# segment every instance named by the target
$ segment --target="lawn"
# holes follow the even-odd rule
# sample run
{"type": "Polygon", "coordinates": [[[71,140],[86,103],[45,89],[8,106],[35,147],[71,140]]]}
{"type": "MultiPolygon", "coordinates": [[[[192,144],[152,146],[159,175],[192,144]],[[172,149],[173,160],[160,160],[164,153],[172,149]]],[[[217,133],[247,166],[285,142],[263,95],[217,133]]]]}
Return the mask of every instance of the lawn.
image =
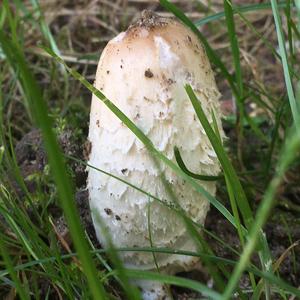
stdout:
{"type": "MultiPolygon", "coordinates": [[[[168,283],[174,299],[300,299],[300,115],[299,40],[300,34],[300,6],[298,1],[277,1],[185,0],[169,1],[123,0],[113,1],[3,0],[0,5],[0,277],[0,299],[141,299],[139,291],[131,283],[131,279],[144,279],[168,283]],[[99,57],[107,42],[123,31],[138,18],[143,9],[150,9],[161,15],[176,18],[186,25],[202,43],[213,69],[220,94],[223,127],[226,137],[222,143],[214,118],[206,115],[191,86],[185,86],[185,91],[194,111],[220,162],[221,173],[213,178],[202,174],[195,174],[186,167],[178,149],[174,148],[174,159],[169,160],[164,152],[160,152],[138,126],[93,86],[99,57]],[[86,187],[88,157],[91,150],[88,140],[89,117],[92,94],[96,95],[136,136],[156,159],[209,201],[210,207],[204,226],[196,223],[175,205],[170,208],[183,218],[186,229],[197,244],[197,251],[156,247],[149,230],[150,247],[117,248],[111,242],[105,250],[97,240],[90,213],[88,191],[86,187]],[[196,270],[169,275],[155,270],[132,270],[125,267],[119,255],[126,252],[151,252],[154,258],[158,255],[180,254],[199,258],[202,266],[196,270]],[[202,187],[208,179],[217,185],[217,195],[211,195],[202,187]]],[[[123,177],[117,178],[153,201],[161,201],[160,195],[155,195],[123,177]]],[[[102,173],[110,170],[97,170],[102,173]]]]}

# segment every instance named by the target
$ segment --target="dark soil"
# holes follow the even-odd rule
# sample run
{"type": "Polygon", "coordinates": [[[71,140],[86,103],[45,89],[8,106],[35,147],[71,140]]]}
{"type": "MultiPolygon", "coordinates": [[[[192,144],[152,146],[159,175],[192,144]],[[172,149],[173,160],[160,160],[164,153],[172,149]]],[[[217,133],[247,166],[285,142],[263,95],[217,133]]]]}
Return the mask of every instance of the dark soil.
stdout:
{"type": "MultiPolygon", "coordinates": [[[[285,211],[278,208],[275,208],[272,216],[264,228],[272,255],[275,261],[282,255],[290,245],[300,241],[300,229],[299,222],[291,212],[285,211]],[[287,223],[288,227],[287,229],[282,220],[283,217],[287,223]]],[[[241,253],[239,240],[236,232],[231,224],[221,216],[219,212],[215,208],[211,208],[206,219],[206,229],[215,234],[233,248],[241,253]]],[[[297,246],[293,248],[293,251],[289,251],[283,260],[278,270],[282,278],[294,286],[300,286],[300,248],[298,244],[297,246]],[[295,267],[293,264],[293,259],[295,259],[295,267]]],[[[208,238],[209,243],[217,256],[230,259],[237,260],[237,257],[232,252],[221,245],[212,238],[208,238]]],[[[258,258],[256,256],[251,260],[258,265],[259,263],[258,258]]],[[[245,281],[243,284],[247,284],[245,281]]]]}

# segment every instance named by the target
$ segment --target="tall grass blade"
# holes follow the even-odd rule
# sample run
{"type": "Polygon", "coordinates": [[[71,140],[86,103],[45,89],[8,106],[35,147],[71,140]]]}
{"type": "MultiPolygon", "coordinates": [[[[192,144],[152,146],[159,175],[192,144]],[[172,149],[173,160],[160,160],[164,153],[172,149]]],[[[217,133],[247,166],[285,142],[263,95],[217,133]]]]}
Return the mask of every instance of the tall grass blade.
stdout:
{"type": "Polygon", "coordinates": [[[13,66],[18,65],[20,80],[24,90],[28,97],[32,113],[40,127],[44,138],[44,142],[52,172],[60,198],[62,207],[64,211],[75,246],[78,252],[92,294],[95,299],[105,299],[106,295],[103,287],[98,279],[97,272],[89,253],[87,244],[85,240],[83,231],[79,221],[79,217],[74,202],[74,196],[70,182],[64,165],[64,161],[54,134],[52,130],[53,126],[47,112],[47,108],[43,100],[41,92],[34,78],[27,65],[24,57],[18,48],[0,31],[0,41],[2,48],[5,53],[8,60],[13,66]]]}
{"type": "Polygon", "coordinates": [[[272,8],[276,29],[279,47],[280,55],[281,56],[284,75],[287,91],[289,101],[294,122],[295,122],[296,126],[300,128],[300,116],[299,105],[296,101],[289,69],[287,55],[285,45],[285,41],[283,33],[280,15],[277,0],[271,0],[272,8]]]}
{"type": "Polygon", "coordinates": [[[243,96],[244,92],[243,85],[242,72],[240,62],[240,54],[236,31],[235,28],[235,24],[233,14],[232,4],[231,0],[225,0],[223,1],[224,5],[224,10],[226,19],[227,29],[231,46],[232,53],[235,69],[235,77],[239,91],[239,96],[237,100],[240,102],[244,101],[243,100],[243,96]]]}
{"type": "Polygon", "coordinates": [[[224,172],[227,176],[230,181],[232,186],[234,190],[235,195],[239,197],[239,201],[237,201],[246,226],[246,227],[250,227],[253,220],[252,212],[245,194],[239,180],[237,175],[225,152],[221,143],[220,142],[218,137],[213,130],[208,121],[203,111],[200,103],[192,89],[188,84],[186,87],[186,91],[191,101],[197,115],[213,147],[222,166],[224,172]]]}
{"type": "MultiPolygon", "coordinates": [[[[208,121],[205,115],[200,103],[191,86],[187,84],[186,91],[191,101],[197,115],[214,149],[223,169],[223,171],[231,186],[231,188],[234,194],[234,199],[235,199],[240,211],[247,229],[251,228],[254,221],[252,211],[250,207],[249,203],[239,179],[223,147],[217,134],[213,130],[208,121]]],[[[272,262],[271,255],[266,238],[263,232],[260,232],[259,239],[259,254],[261,261],[262,266],[265,271],[272,272],[272,262]],[[271,260],[271,264],[269,263],[271,260]]],[[[235,219],[235,223],[239,222],[235,219]]]]}

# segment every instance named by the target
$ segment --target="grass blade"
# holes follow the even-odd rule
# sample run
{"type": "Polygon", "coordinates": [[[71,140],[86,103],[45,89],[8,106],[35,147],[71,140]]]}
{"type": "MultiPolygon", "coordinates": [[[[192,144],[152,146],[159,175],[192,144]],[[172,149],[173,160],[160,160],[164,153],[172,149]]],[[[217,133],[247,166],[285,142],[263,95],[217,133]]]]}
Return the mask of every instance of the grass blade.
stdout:
{"type": "Polygon", "coordinates": [[[234,188],[235,195],[239,195],[239,201],[238,202],[246,227],[250,227],[253,220],[251,208],[250,207],[245,194],[239,180],[237,175],[224,150],[222,145],[219,140],[218,136],[215,134],[208,121],[201,107],[200,103],[192,89],[188,84],[186,87],[186,91],[191,101],[197,115],[215,151],[222,166],[224,172],[230,180],[232,185],[234,188]]]}
{"type": "Polygon", "coordinates": [[[285,42],[282,27],[281,20],[279,12],[278,5],[276,0],[271,0],[272,8],[276,29],[279,47],[280,55],[281,56],[284,75],[287,91],[289,101],[293,118],[294,122],[295,122],[296,126],[300,126],[299,104],[296,103],[296,100],[293,89],[292,82],[290,75],[290,71],[289,69],[287,55],[285,46],[285,42]]]}
{"type": "MultiPolygon", "coordinates": [[[[255,12],[261,10],[271,9],[271,4],[269,3],[258,3],[256,4],[252,4],[240,6],[233,6],[233,14],[235,14],[239,11],[241,13],[255,12]]],[[[205,24],[210,22],[219,20],[225,17],[225,13],[224,11],[206,17],[199,20],[194,23],[197,27],[198,27],[205,24]]],[[[286,5],[286,1],[281,1],[277,4],[279,8],[285,8],[287,4],[286,5]]]]}
{"type": "Polygon", "coordinates": [[[235,69],[235,77],[239,91],[239,96],[237,100],[241,103],[243,98],[243,87],[242,72],[240,62],[240,54],[236,31],[235,28],[235,21],[234,23],[232,4],[231,0],[225,0],[223,1],[224,5],[224,10],[225,14],[228,33],[230,41],[233,58],[235,69]]]}
{"type": "MultiPolygon", "coordinates": [[[[234,198],[239,208],[245,224],[247,229],[251,228],[254,220],[253,218],[253,214],[242,186],[238,177],[219,139],[218,135],[214,132],[207,119],[202,108],[200,103],[191,86],[187,84],[186,91],[191,101],[197,115],[213,147],[222,166],[225,175],[229,182],[234,193],[234,198]]],[[[272,261],[271,256],[266,238],[262,231],[260,232],[259,239],[259,255],[261,260],[262,268],[270,273],[272,270],[272,262],[271,264],[268,262],[272,261]]],[[[235,225],[239,222],[236,218],[235,220],[235,225]]]]}
{"type": "Polygon", "coordinates": [[[222,176],[215,176],[196,174],[194,173],[189,170],[188,169],[183,161],[183,160],[180,153],[178,148],[176,147],[174,147],[174,155],[177,163],[180,168],[188,175],[193,178],[204,181],[215,181],[224,177],[222,176]]]}

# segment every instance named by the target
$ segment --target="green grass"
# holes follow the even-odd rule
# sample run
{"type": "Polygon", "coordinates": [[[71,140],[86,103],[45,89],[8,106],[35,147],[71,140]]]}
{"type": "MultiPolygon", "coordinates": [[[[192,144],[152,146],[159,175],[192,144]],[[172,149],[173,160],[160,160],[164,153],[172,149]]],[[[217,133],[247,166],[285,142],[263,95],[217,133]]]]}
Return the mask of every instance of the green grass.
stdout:
{"type": "MultiPolygon", "coordinates": [[[[212,112],[212,123],[209,122],[191,86],[185,87],[196,114],[216,153],[222,168],[222,174],[215,176],[204,174],[195,174],[186,167],[178,149],[174,148],[176,162],[169,160],[135,124],[99,90],[95,88],[85,76],[88,69],[75,63],[72,67],[61,58],[67,43],[63,34],[53,33],[47,22],[43,6],[36,0],[25,2],[3,0],[0,11],[0,255],[0,299],[8,294],[24,299],[41,299],[59,296],[64,299],[140,299],[140,293],[132,284],[132,280],[141,279],[157,281],[182,287],[198,292],[210,299],[231,299],[235,293],[239,299],[249,299],[249,294],[255,299],[273,299],[275,294],[287,299],[292,295],[300,298],[300,290],[286,278],[282,278],[278,269],[290,251],[293,257],[293,273],[298,274],[297,242],[293,242],[287,219],[280,216],[284,223],[287,238],[291,245],[279,260],[271,254],[272,243],[265,234],[264,229],[280,196],[279,192],[282,187],[288,189],[298,184],[299,176],[288,180],[289,176],[300,165],[299,98],[295,86],[299,83],[296,42],[300,36],[292,1],[253,4],[242,6],[234,1],[224,0],[223,11],[210,14],[195,22],[188,18],[183,10],[166,0],[160,0],[161,6],[173,14],[189,27],[200,39],[216,72],[217,79],[234,98],[237,108],[224,122],[231,135],[223,144],[212,112]],[[151,232],[150,217],[151,205],[149,200],[148,214],[149,248],[115,248],[107,232],[105,232],[109,247],[105,249],[96,248],[82,224],[74,201],[76,188],[74,171],[69,168],[69,164],[88,166],[81,158],[68,153],[64,155],[59,144],[59,137],[67,128],[71,129],[79,144],[85,141],[86,130],[81,128],[83,123],[87,121],[89,106],[86,101],[92,93],[97,96],[136,136],[147,148],[155,161],[163,163],[209,201],[222,219],[231,224],[239,241],[239,245],[232,245],[218,236],[218,232],[212,232],[193,222],[180,206],[170,188],[171,205],[140,187],[94,166],[89,166],[122,182],[153,200],[165,205],[180,217],[199,248],[194,252],[156,247],[151,232]],[[279,91],[269,92],[269,82],[250,80],[243,56],[244,47],[239,28],[241,20],[247,30],[253,34],[267,55],[271,55],[278,66],[277,70],[285,81],[285,86],[279,91]],[[166,275],[161,272],[155,258],[157,253],[185,255],[200,258],[209,277],[213,279],[213,287],[209,288],[206,283],[180,277],[166,275]],[[15,151],[16,142],[31,128],[39,128],[47,157],[46,167],[26,177],[15,151]],[[136,251],[152,253],[157,269],[152,271],[132,270],[124,268],[119,252],[136,251]],[[273,39],[266,37],[248,17],[263,9],[273,15],[275,25],[273,39]],[[64,238],[54,232],[53,206],[60,210],[66,220],[72,242],[67,242],[69,249],[57,241],[64,238]],[[207,34],[198,26],[223,31],[222,39],[230,46],[227,54],[214,48],[207,34]],[[202,187],[201,181],[216,181],[220,192],[214,197],[202,187]],[[29,28],[38,36],[34,51],[28,46],[29,28]],[[263,121],[249,112],[250,102],[263,111],[263,121]],[[232,258],[222,257],[217,254],[215,243],[227,251],[232,258]],[[242,275],[250,281],[247,289],[240,285],[242,275]],[[250,144],[254,141],[260,145],[257,149],[250,144]],[[30,187],[29,182],[34,182],[34,192],[30,187]],[[258,195],[260,199],[259,203],[253,203],[258,195]]],[[[199,9],[205,11],[215,11],[203,4],[199,9]]],[[[98,55],[83,52],[85,57],[98,55]]],[[[74,58],[79,56],[74,49],[74,58]]],[[[104,14],[103,21],[109,20],[104,14]]]]}
{"type": "Polygon", "coordinates": [[[30,72],[25,60],[20,51],[18,46],[9,41],[1,32],[0,35],[0,41],[4,52],[8,60],[14,67],[19,76],[19,80],[26,95],[31,109],[31,114],[35,119],[37,124],[41,129],[49,161],[58,192],[65,215],[68,221],[69,228],[75,245],[80,257],[81,262],[89,284],[93,297],[97,299],[106,298],[103,287],[97,279],[97,273],[89,253],[89,249],[84,238],[84,234],[81,226],[77,221],[79,217],[73,201],[74,195],[71,184],[64,165],[64,160],[55,137],[51,120],[48,115],[46,105],[43,100],[41,92],[33,76],[30,72]]]}

